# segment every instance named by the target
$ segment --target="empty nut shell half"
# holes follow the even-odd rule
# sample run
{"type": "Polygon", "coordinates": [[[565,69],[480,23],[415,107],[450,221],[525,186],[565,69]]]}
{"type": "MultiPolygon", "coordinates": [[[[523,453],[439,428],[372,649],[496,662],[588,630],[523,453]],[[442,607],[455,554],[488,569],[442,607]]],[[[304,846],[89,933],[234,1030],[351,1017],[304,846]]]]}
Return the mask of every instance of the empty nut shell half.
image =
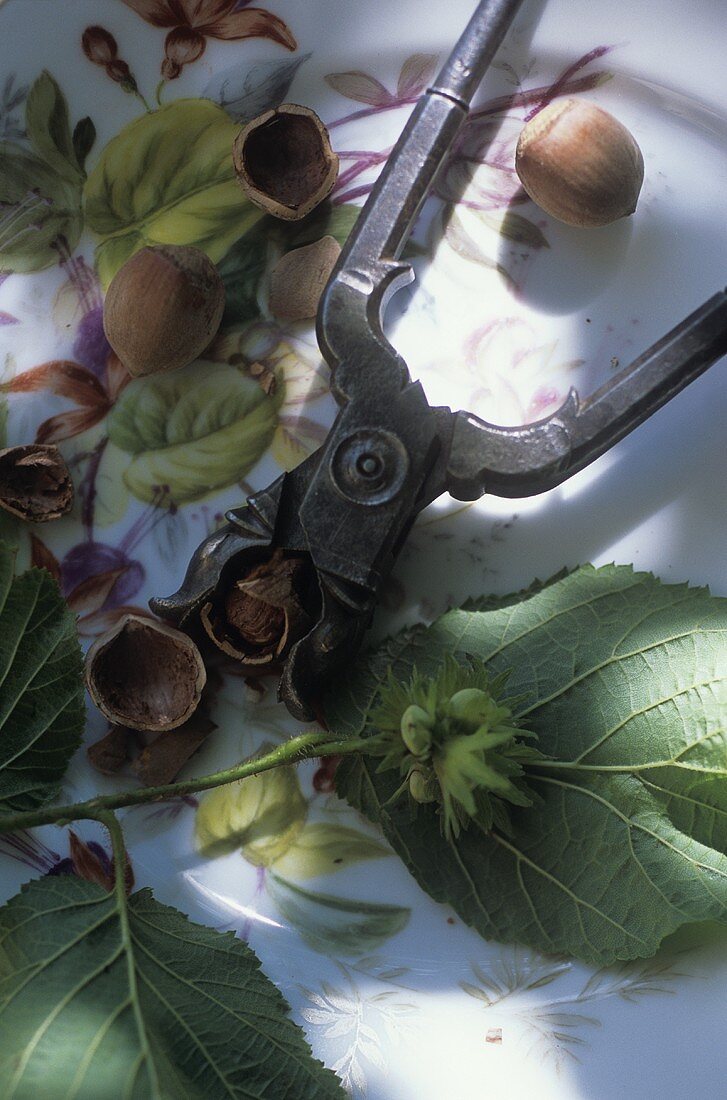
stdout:
{"type": "Polygon", "coordinates": [[[341,252],[341,247],[333,237],[327,236],[320,240],[293,250],[283,255],[271,272],[270,280],[269,309],[276,319],[295,322],[315,318],[321,297],[341,252]]]}
{"type": "Polygon", "coordinates": [[[18,517],[35,522],[44,522],[56,519],[71,510],[74,497],[73,485],[67,466],[57,447],[52,445],[30,444],[17,446],[0,450],[0,507],[18,517]]]}
{"type": "Polygon", "coordinates": [[[183,724],[197,708],[206,680],[205,667],[197,647],[188,636],[165,624],[145,617],[129,614],[120,619],[114,628],[99,638],[89,650],[86,659],[86,684],[93,702],[111,723],[139,730],[158,732],[173,729],[183,724]]]}
{"type": "Polygon", "coordinates": [[[292,221],[302,219],[330,194],[338,175],[339,161],[331,146],[328,131],[316,114],[308,108],[294,104],[283,104],[275,110],[266,112],[250,122],[241,131],[233,144],[233,163],[239,183],[251,202],[277,218],[292,221]]]}

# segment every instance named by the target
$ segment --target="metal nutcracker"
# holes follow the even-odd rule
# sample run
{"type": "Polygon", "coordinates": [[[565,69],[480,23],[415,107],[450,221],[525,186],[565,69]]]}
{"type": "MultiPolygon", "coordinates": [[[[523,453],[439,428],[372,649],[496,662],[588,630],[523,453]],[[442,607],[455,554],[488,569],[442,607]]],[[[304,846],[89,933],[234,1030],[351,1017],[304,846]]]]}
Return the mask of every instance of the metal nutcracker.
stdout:
{"type": "Polygon", "coordinates": [[[309,720],[329,680],[354,657],[374,612],[381,589],[418,513],[444,492],[466,502],[486,493],[512,498],[537,494],[556,486],[600,456],[727,353],[727,291],[717,293],[606,384],[584,400],[572,389],[562,406],[548,418],[523,426],[501,428],[468,413],[430,405],[419,382],[412,382],[406,364],[383,335],[382,315],[390,295],[413,279],[412,268],[398,259],[432,183],[468,116],[469,105],[522,0],[483,0],[433,85],[421,97],[365,205],[321,300],[317,322],[318,344],[331,370],[332,391],[341,409],[323,445],[303,463],[226,515],[227,524],[202,542],[194,554],[181,587],[171,596],[150,601],[154,613],[186,630],[192,628],[201,609],[231,576],[238,576],[276,548],[308,556],[320,588],[320,607],[314,627],[290,648],[282,668],[279,696],[296,718],[309,720]]]}

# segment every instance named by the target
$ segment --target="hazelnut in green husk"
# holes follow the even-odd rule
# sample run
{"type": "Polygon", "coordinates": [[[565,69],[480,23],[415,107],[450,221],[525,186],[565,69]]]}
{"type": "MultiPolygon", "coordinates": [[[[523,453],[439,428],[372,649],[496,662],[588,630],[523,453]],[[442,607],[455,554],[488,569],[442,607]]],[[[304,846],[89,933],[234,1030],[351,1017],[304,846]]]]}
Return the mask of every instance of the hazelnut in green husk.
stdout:
{"type": "Polygon", "coordinates": [[[407,685],[390,676],[371,721],[375,731],[372,740],[372,754],[382,756],[379,771],[396,769],[403,780],[394,797],[409,796],[413,804],[437,803],[443,834],[449,839],[456,838],[461,829],[474,821],[487,831],[494,826],[509,831],[508,804],[527,807],[534,799],[525,782],[523,765],[541,757],[539,753],[519,739],[535,736],[519,727],[509,705],[501,699],[506,676],[491,677],[482,663],[473,661],[465,667],[448,657],[437,676],[427,679],[415,673],[407,685]]]}

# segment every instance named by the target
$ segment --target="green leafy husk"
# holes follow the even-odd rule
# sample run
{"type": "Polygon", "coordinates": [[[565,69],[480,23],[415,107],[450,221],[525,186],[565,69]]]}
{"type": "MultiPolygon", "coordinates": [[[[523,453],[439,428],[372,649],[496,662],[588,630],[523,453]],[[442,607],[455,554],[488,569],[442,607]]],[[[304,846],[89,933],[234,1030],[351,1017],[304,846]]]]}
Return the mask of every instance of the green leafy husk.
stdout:
{"type": "Polygon", "coordinates": [[[447,657],[477,657],[494,676],[509,669],[508,692],[518,699],[513,716],[538,735],[538,749],[547,757],[524,765],[528,786],[540,796],[532,806],[511,809],[512,834],[471,828],[451,842],[441,836],[435,808],[423,806],[413,822],[407,807],[391,800],[398,780],[389,773],[378,773],[376,761],[362,756],[344,760],[337,775],[338,792],[383,828],[384,833],[422,887],[438,901],[447,902],[484,937],[525,943],[547,952],[564,952],[598,964],[654,954],[663,938],[685,922],[727,919],[727,626],[727,600],[711,597],[708,590],[661,583],[651,575],[616,566],[597,569],[587,566],[515,597],[484,601],[483,608],[451,611],[430,626],[408,631],[365,658],[328,698],[325,717],[337,734],[359,735],[367,730],[387,674],[405,683],[416,668],[421,676],[433,676],[447,657]]]}

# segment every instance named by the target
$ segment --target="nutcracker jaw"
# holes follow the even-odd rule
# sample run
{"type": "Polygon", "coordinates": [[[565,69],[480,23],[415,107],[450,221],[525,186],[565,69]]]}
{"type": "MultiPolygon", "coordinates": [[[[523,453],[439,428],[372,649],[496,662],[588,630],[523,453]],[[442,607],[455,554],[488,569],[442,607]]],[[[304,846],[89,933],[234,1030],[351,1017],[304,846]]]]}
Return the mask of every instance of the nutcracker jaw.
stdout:
{"type": "Polygon", "coordinates": [[[216,599],[225,585],[277,550],[305,557],[316,574],[319,594],[317,617],[311,629],[291,645],[283,661],[279,695],[296,719],[312,719],[327,685],[356,654],[389,573],[418,513],[445,491],[462,500],[473,500],[485,492],[512,498],[540,493],[558,484],[597,458],[727,353],[727,292],[719,292],[596,393],[583,400],[573,390],[559,410],[540,422],[518,427],[498,427],[468,413],[429,406],[420,383],[412,383],[407,366],[384,336],[381,316],[389,296],[414,276],[398,259],[417,215],[466,117],[470,101],[521,0],[483,0],[437,80],[416,106],[348,240],[322,298],[316,323],[320,348],[331,369],[331,387],[341,410],[324,444],[302,464],[228,514],[226,526],[206,539],[194,554],[180,589],[171,596],[150,601],[155,614],[192,631],[205,604],[216,599]]]}

